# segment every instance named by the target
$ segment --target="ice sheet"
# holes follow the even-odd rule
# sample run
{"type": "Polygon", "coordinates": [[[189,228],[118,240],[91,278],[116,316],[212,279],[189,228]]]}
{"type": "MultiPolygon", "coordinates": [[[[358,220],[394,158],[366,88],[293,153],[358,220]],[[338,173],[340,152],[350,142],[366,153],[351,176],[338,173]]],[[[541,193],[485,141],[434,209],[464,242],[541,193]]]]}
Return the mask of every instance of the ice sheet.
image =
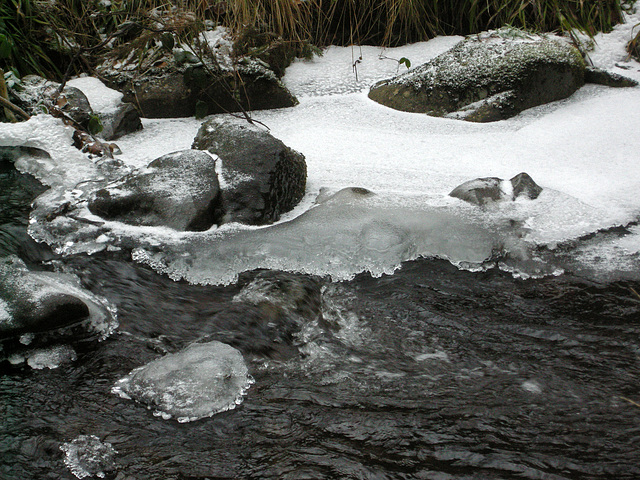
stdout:
{"type": "MultiPolygon", "coordinates": [[[[134,256],[175,277],[208,283],[229,282],[243,269],[263,267],[313,272],[343,279],[364,270],[379,274],[394,271],[400,261],[422,255],[443,256],[458,264],[469,258],[480,259],[493,249],[507,248],[515,256],[529,261],[536,246],[554,247],[613,226],[629,224],[640,217],[640,163],[636,154],[640,149],[640,88],[616,89],[588,84],[570,98],[525,111],[514,118],[485,125],[396,111],[367,99],[368,86],[407,68],[397,60],[407,57],[415,67],[458,43],[461,37],[440,37],[430,41],[387,50],[373,47],[333,47],[311,61],[299,60],[288,68],[284,81],[301,102],[293,108],[254,112],[253,117],[267,125],[274,136],[305,155],[308,166],[307,195],[294,211],[284,216],[279,225],[263,228],[232,226],[197,234],[180,234],[167,229],[139,228],[108,222],[94,228],[86,221],[75,235],[73,226],[57,225],[63,237],[42,236],[68,252],[95,249],[124,242],[136,245],[134,256]],[[495,204],[483,210],[447,196],[458,185],[474,178],[492,176],[507,179],[526,171],[544,190],[538,199],[495,204]],[[372,206],[342,207],[318,223],[312,209],[321,190],[324,197],[350,186],[364,187],[378,193],[372,206]],[[437,249],[422,248],[431,241],[424,225],[438,224],[444,218],[460,238],[477,238],[473,253],[463,245],[452,250],[442,235],[436,240],[437,249]],[[309,250],[304,236],[321,237],[324,246],[309,250]],[[370,249],[365,231],[372,234],[387,247],[370,249]],[[397,219],[417,219],[412,225],[397,219]]],[[[123,162],[141,168],[163,154],[190,147],[201,121],[191,119],[144,120],[145,129],[119,139],[123,162]]],[[[640,63],[627,59],[624,47],[640,17],[637,12],[610,34],[596,36],[597,46],[590,56],[594,64],[640,80],[640,63]]],[[[611,236],[588,246],[606,257],[625,255],[625,272],[638,263],[637,252],[611,247],[611,236]]],[[[614,241],[636,245],[637,229],[614,241]]],[[[89,173],[78,171],[76,181],[83,181],[89,173]]],[[[615,268],[616,262],[602,262],[602,268],[615,268]]],[[[34,130],[22,134],[41,140],[34,130]]],[[[45,178],[48,174],[43,168],[35,173],[45,178]]],[[[69,177],[58,183],[70,184],[69,177]]]]}

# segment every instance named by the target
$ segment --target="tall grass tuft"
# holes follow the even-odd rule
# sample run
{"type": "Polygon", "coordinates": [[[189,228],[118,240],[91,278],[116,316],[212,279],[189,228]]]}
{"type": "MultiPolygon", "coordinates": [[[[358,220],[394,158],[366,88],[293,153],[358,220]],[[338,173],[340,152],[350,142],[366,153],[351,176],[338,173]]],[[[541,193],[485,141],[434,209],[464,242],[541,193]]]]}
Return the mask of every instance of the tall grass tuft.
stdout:
{"type": "Polygon", "coordinates": [[[260,25],[287,39],[293,40],[306,39],[318,45],[360,43],[395,45],[427,39],[437,35],[467,34],[507,25],[540,31],[577,29],[592,35],[599,31],[608,31],[622,19],[622,0],[369,0],[237,0],[229,2],[231,10],[224,20],[236,32],[248,25],[253,26],[260,25]]]}
{"type": "Polygon", "coordinates": [[[373,44],[391,46],[428,39],[438,35],[467,34],[507,25],[540,31],[555,31],[577,29],[591,35],[599,31],[607,31],[621,21],[623,5],[634,0],[110,0],[0,0],[0,68],[15,68],[20,74],[39,73],[51,77],[61,77],[60,66],[81,57],[89,67],[91,54],[98,51],[112,35],[119,34],[112,44],[127,41],[127,35],[136,36],[142,31],[165,30],[197,33],[206,20],[227,26],[237,36],[249,31],[267,34],[265,38],[281,38],[286,42],[324,46],[331,44],[373,44]],[[164,21],[171,18],[175,20],[158,26],[158,18],[164,21]]]}

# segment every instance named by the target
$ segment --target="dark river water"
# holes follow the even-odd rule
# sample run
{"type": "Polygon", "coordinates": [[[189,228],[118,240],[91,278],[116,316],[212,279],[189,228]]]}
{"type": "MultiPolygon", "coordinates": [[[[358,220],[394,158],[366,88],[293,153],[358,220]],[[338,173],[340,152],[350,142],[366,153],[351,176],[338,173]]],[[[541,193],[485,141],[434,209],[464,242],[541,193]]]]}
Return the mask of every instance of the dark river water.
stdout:
{"type": "MultiPolygon", "coordinates": [[[[535,280],[518,280],[496,269],[481,273],[461,271],[444,261],[425,259],[406,263],[396,274],[375,279],[365,273],[348,282],[332,283],[319,278],[322,294],[322,320],[260,322],[236,314],[231,300],[256,274],[244,274],[238,284],[226,287],[196,286],[173,281],[135,263],[122,252],[73,257],[55,261],[58,267],[78,275],[86,288],[109,299],[118,308],[119,332],[103,342],[75,346],[78,360],[51,370],[0,365],[0,479],[76,479],[65,465],[61,445],[81,435],[94,435],[115,448],[114,465],[106,477],[120,480],[297,479],[640,479],[640,303],[638,282],[597,283],[571,274],[535,280]],[[153,416],[145,407],[110,393],[115,382],[133,369],[169,352],[175,352],[205,334],[241,349],[255,381],[239,408],[184,425],[153,416]]],[[[16,253],[34,268],[53,257],[44,247],[28,241],[25,233],[29,201],[41,191],[36,184],[0,162],[0,254],[16,253]]]]}

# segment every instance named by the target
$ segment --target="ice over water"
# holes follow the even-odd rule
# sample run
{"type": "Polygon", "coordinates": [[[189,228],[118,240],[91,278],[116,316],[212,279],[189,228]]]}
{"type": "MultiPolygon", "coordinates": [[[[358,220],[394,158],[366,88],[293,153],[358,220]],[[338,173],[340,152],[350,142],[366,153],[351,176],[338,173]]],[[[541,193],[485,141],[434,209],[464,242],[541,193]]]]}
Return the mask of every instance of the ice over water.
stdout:
{"type": "MultiPolygon", "coordinates": [[[[640,246],[638,229],[633,226],[640,214],[640,165],[639,161],[640,88],[618,89],[588,84],[568,99],[525,111],[514,118],[489,124],[478,124],[395,111],[367,99],[369,85],[407,68],[397,60],[407,57],[414,67],[449,49],[462,38],[442,37],[427,42],[386,50],[374,47],[333,47],[312,61],[296,61],[287,71],[284,81],[301,102],[294,108],[254,112],[253,117],[267,125],[274,136],[305,155],[308,165],[307,195],[299,206],[275,225],[261,228],[230,225],[200,233],[178,233],[165,228],[134,227],[93,217],[87,210],[77,218],[60,218],[54,226],[40,225],[37,208],[32,219],[31,234],[62,252],[93,251],[105,248],[131,247],[135,259],[173,277],[199,283],[229,283],[243,270],[270,268],[313,273],[343,280],[365,270],[377,275],[394,272],[401,262],[422,256],[445,258],[464,268],[481,269],[496,264],[523,276],[561,272],[562,265],[608,274],[632,275],[638,271],[640,246]],[[526,171],[544,190],[538,199],[498,203],[482,209],[447,196],[457,185],[475,178],[493,176],[507,179],[526,171]],[[612,235],[596,233],[617,226],[629,226],[627,233],[612,235]],[[365,197],[354,195],[350,187],[364,187],[376,194],[365,197]]],[[[28,145],[47,151],[48,158],[21,157],[18,166],[59,189],[50,194],[51,202],[73,197],[75,184],[102,175],[94,162],[65,146],[69,132],[49,117],[39,116],[26,123],[0,128],[0,145],[28,145]]],[[[190,147],[201,121],[190,119],[144,120],[144,130],[119,139],[123,161],[134,168],[143,167],[161,155],[190,147]]],[[[638,13],[610,34],[598,36],[596,50],[590,55],[596,65],[640,80],[640,63],[627,59],[623,46],[640,17],[638,13]]],[[[111,106],[115,93],[81,80],[75,85],[86,90],[91,102],[111,106]]]]}
{"type": "Polygon", "coordinates": [[[180,423],[188,422],[211,416],[234,408],[242,402],[244,394],[254,382],[249,373],[241,353],[233,347],[216,341],[205,343],[196,343],[177,353],[164,356],[132,371],[129,375],[119,380],[112,391],[124,398],[132,399],[145,404],[154,410],[154,415],[168,419],[173,417],[180,423]]]}

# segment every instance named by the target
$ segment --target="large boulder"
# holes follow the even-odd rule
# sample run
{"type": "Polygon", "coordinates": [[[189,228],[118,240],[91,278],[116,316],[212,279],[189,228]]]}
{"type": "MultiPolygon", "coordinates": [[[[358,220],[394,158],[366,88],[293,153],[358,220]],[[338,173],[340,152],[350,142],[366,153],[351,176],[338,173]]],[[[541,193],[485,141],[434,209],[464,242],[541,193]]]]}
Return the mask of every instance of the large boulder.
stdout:
{"type": "Polygon", "coordinates": [[[532,35],[510,27],[468,37],[454,48],[415,69],[390,79],[379,82],[372,87],[369,93],[370,98],[382,104],[402,111],[426,113],[433,116],[445,116],[477,122],[495,121],[511,117],[528,108],[568,97],[585,83],[585,64],[580,51],[564,39],[550,35],[532,35]]]}
{"type": "Polygon", "coordinates": [[[450,194],[450,196],[461,199],[467,202],[481,206],[490,203],[507,200],[515,200],[518,198],[536,199],[542,191],[542,187],[536,184],[530,176],[526,173],[522,172],[512,178],[508,181],[495,177],[491,177],[479,178],[465,182],[454,189],[450,194]]]}
{"type": "Polygon", "coordinates": [[[117,382],[112,391],[124,398],[130,398],[142,403],[154,410],[154,414],[167,419],[173,417],[180,423],[201,419],[234,408],[241,403],[244,394],[253,382],[241,353],[233,347],[216,341],[204,343],[195,343],[180,352],[162,357],[134,370],[117,382]]]}
{"type": "Polygon", "coordinates": [[[88,207],[91,212],[103,218],[140,226],[165,226],[177,230],[204,231],[219,222],[218,202],[219,198],[219,184],[215,168],[216,159],[206,152],[191,150],[186,150],[165,155],[151,162],[146,169],[132,173],[93,193],[90,197],[88,207]]]}
{"type": "Polygon", "coordinates": [[[206,150],[218,156],[221,160],[221,172],[222,178],[221,207],[224,212],[223,223],[234,222],[256,225],[267,224],[278,220],[282,214],[293,209],[304,196],[306,185],[306,162],[302,154],[288,147],[270,134],[263,128],[239,119],[228,119],[214,118],[203,123],[193,143],[192,148],[206,150]]]}

